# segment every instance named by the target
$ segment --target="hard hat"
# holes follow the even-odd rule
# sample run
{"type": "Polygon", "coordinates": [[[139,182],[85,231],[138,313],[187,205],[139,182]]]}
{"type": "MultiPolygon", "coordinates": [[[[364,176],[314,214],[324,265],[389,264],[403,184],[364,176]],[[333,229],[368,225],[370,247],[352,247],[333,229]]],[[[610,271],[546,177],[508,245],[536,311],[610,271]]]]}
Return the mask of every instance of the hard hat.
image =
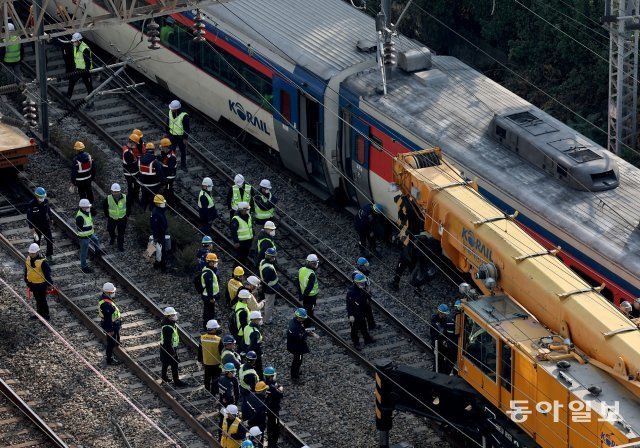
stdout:
{"type": "Polygon", "coordinates": [[[243,299],[247,299],[251,297],[251,293],[247,290],[245,289],[243,289],[238,292],[238,298],[243,299]]]}
{"type": "Polygon", "coordinates": [[[368,260],[364,257],[359,257],[357,260],[357,265],[360,266],[368,266],[369,264],[368,260]]]}
{"type": "Polygon", "coordinates": [[[240,266],[236,266],[233,271],[233,275],[237,277],[244,275],[244,269],[240,266]]]}
{"type": "Polygon", "coordinates": [[[270,256],[276,257],[277,253],[275,248],[271,247],[272,248],[268,248],[265,252],[265,255],[270,256]]]}
{"type": "Polygon", "coordinates": [[[162,138],[160,141],[159,145],[161,148],[165,147],[169,147],[173,144],[171,144],[171,140],[168,138],[162,138]]]}
{"type": "Polygon", "coordinates": [[[620,304],[620,309],[630,311],[632,308],[631,304],[627,301],[622,301],[620,304]]]}
{"type": "Polygon", "coordinates": [[[241,443],[240,448],[255,448],[253,442],[249,440],[245,440],[241,443]]]}
{"type": "Polygon", "coordinates": [[[29,246],[28,253],[38,253],[40,250],[39,245],[35,243],[33,243],[29,246]]]}
{"type": "Polygon", "coordinates": [[[83,38],[82,34],[78,32],[72,34],[71,42],[76,42],[82,40],[83,38]]]}
{"type": "Polygon", "coordinates": [[[268,389],[268,388],[267,384],[263,381],[260,381],[256,384],[255,388],[256,392],[262,392],[268,389]]]}
{"type": "Polygon", "coordinates": [[[102,291],[105,292],[116,292],[116,288],[113,283],[109,282],[107,282],[103,284],[102,291]]]}
{"type": "Polygon", "coordinates": [[[454,302],[454,306],[456,309],[460,309],[462,306],[462,301],[459,299],[458,299],[454,302]]]}
{"type": "Polygon", "coordinates": [[[260,280],[258,277],[254,276],[250,276],[247,278],[247,282],[253,286],[257,286],[256,287],[260,285],[260,280]]]}
{"type": "Polygon", "coordinates": [[[143,137],[143,135],[142,131],[138,129],[134,129],[132,132],[132,134],[137,135],[139,137],[143,137]]]}
{"type": "Polygon", "coordinates": [[[367,279],[365,275],[361,273],[357,273],[354,278],[354,281],[357,283],[363,283],[367,281],[367,279]]]}
{"type": "Polygon", "coordinates": [[[111,186],[110,190],[113,192],[120,192],[121,190],[121,188],[119,184],[117,183],[113,183],[111,186]]]}
{"type": "Polygon", "coordinates": [[[76,141],[74,144],[74,149],[77,151],[81,151],[85,149],[85,147],[84,143],[80,141],[76,141]]]}
{"type": "Polygon", "coordinates": [[[299,308],[297,309],[296,310],[294,314],[296,318],[306,319],[307,317],[307,312],[305,308],[299,308]]]}
{"type": "Polygon", "coordinates": [[[262,319],[262,316],[260,311],[254,310],[255,311],[251,311],[250,316],[250,320],[261,319],[262,319]]]}
{"type": "MultiPolygon", "coordinates": [[[[257,437],[261,435],[263,433],[262,432],[258,426],[254,426],[249,429],[249,434],[254,437],[257,437]]],[[[257,390],[258,384],[263,383],[266,387],[266,383],[265,385],[262,381],[256,384],[256,391],[260,392],[260,391],[265,390],[267,389],[257,390]]]]}
{"type": "Polygon", "coordinates": [[[238,174],[234,177],[234,181],[235,185],[240,186],[245,182],[245,181],[244,177],[240,174],[238,174]]]}
{"type": "Polygon", "coordinates": [[[153,200],[154,204],[158,205],[167,203],[163,195],[158,194],[156,195],[155,195],[153,200]]]}
{"type": "Polygon", "coordinates": [[[137,144],[139,144],[140,140],[140,136],[136,134],[132,134],[129,136],[129,140],[135,142],[137,144]]]}
{"type": "Polygon", "coordinates": [[[276,228],[275,223],[274,225],[273,221],[266,221],[263,228],[266,230],[275,230],[276,228]]]}
{"type": "Polygon", "coordinates": [[[204,245],[207,245],[213,243],[213,240],[211,236],[205,235],[202,239],[201,243],[204,245]]]}
{"type": "Polygon", "coordinates": [[[249,203],[247,202],[239,202],[238,205],[238,210],[249,209],[250,207],[249,203]]]}
{"type": "Polygon", "coordinates": [[[145,144],[145,151],[156,150],[155,145],[154,143],[150,142],[149,142],[145,144]]]}
{"type": "Polygon", "coordinates": [[[43,198],[46,197],[46,190],[42,187],[37,187],[34,192],[35,196],[39,198],[43,198]]]}
{"type": "Polygon", "coordinates": [[[15,27],[13,23],[8,23],[7,28],[8,31],[15,31],[15,27]]]}
{"type": "Polygon", "coordinates": [[[208,253],[205,258],[206,262],[214,262],[218,261],[218,259],[217,254],[213,253],[208,253]]]}
{"type": "Polygon", "coordinates": [[[209,187],[212,187],[213,185],[212,179],[208,177],[205,177],[202,181],[202,185],[209,187]]]}
{"type": "Polygon", "coordinates": [[[276,370],[274,367],[268,366],[270,367],[266,367],[263,372],[264,374],[264,376],[275,376],[276,374],[276,370]]]}
{"type": "Polygon", "coordinates": [[[79,201],[79,207],[82,208],[87,208],[92,206],[92,205],[88,199],[84,198],[79,201]]]}
{"type": "Polygon", "coordinates": [[[377,203],[373,205],[373,211],[376,213],[383,213],[383,206],[377,203]]]}
{"type": "Polygon", "coordinates": [[[223,344],[233,344],[236,342],[235,339],[232,335],[225,335],[223,338],[223,344]]]}
{"type": "Polygon", "coordinates": [[[176,100],[173,100],[169,105],[169,109],[172,110],[176,110],[181,108],[182,107],[180,101],[176,100]]]}
{"type": "Polygon", "coordinates": [[[438,312],[444,314],[449,314],[449,307],[445,304],[440,304],[438,307],[438,312]]]}
{"type": "Polygon", "coordinates": [[[217,321],[218,320],[211,319],[213,320],[209,320],[206,324],[206,329],[208,330],[212,330],[220,328],[220,326],[217,321]]]}
{"type": "Polygon", "coordinates": [[[264,179],[262,181],[261,179],[259,186],[262,188],[270,189],[272,188],[270,180],[264,179]]]}
{"type": "Polygon", "coordinates": [[[237,415],[238,413],[238,409],[236,405],[230,404],[225,408],[226,412],[233,415],[237,415]]]}
{"type": "Polygon", "coordinates": [[[318,262],[319,260],[316,254],[310,254],[306,257],[306,261],[309,262],[318,262]]]}
{"type": "Polygon", "coordinates": [[[246,358],[249,360],[257,360],[257,356],[255,352],[254,351],[250,351],[246,353],[246,358]]]}
{"type": "Polygon", "coordinates": [[[230,362],[224,364],[223,369],[224,372],[233,372],[237,371],[237,370],[234,364],[230,362]]]}
{"type": "Polygon", "coordinates": [[[164,316],[168,316],[177,315],[177,314],[176,310],[172,307],[166,307],[163,312],[164,316]]]}

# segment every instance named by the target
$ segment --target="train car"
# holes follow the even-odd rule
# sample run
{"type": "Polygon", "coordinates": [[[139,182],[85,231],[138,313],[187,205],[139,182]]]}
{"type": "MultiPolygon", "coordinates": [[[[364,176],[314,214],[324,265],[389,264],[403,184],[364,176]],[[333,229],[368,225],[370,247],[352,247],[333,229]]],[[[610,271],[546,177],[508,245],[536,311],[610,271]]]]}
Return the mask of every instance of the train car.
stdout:
{"type": "MultiPolygon", "coordinates": [[[[376,59],[374,19],[340,0],[229,0],[202,8],[206,24],[205,43],[194,43],[192,30],[194,11],[160,18],[160,50],[147,50],[142,34],[143,22],[95,30],[86,34],[100,46],[118,56],[133,56],[133,66],[155,82],[214,119],[225,118],[278,151],[284,165],[305,180],[303,184],[323,198],[343,194],[356,205],[375,200],[385,205],[390,218],[396,219],[391,182],[391,168],[393,155],[434,145],[440,146],[464,178],[478,178],[481,191],[505,213],[519,212],[518,222],[545,247],[562,246],[561,259],[592,284],[606,283],[605,296],[615,302],[640,295],[640,237],[637,230],[639,170],[453,57],[433,55],[424,45],[399,35],[396,41],[400,66],[392,73],[386,97],[379,92],[381,81],[376,59]]],[[[83,4],[93,16],[106,11],[103,0],[83,4]]],[[[75,10],[72,0],[60,1],[75,10]]]]}
{"type": "Polygon", "coordinates": [[[16,168],[20,169],[28,163],[28,156],[36,152],[36,139],[30,138],[19,129],[13,126],[0,122],[0,170],[8,170],[15,171],[16,168]]]}

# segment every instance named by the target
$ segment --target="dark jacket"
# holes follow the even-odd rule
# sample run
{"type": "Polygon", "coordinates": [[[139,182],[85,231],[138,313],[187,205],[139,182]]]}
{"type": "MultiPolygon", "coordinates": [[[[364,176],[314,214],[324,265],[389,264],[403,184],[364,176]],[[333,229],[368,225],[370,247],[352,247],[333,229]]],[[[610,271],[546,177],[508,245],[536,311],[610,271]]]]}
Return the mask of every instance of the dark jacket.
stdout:
{"type": "MultiPolygon", "coordinates": [[[[224,364],[229,363],[233,363],[237,370],[239,370],[241,363],[240,355],[235,352],[232,353],[234,354],[225,354],[221,359],[221,365],[224,366],[224,364]]],[[[224,347],[221,351],[221,355],[224,349],[224,347]]]]}
{"type": "MultiPolygon", "coordinates": [[[[187,139],[190,133],[190,123],[189,116],[187,113],[183,119],[182,125],[184,132],[184,137],[187,139]]],[[[175,117],[179,116],[183,111],[182,109],[179,109],[175,110],[170,111],[173,115],[175,117]]],[[[166,126],[166,130],[167,134],[170,134],[169,129],[169,119],[167,116],[166,126]]]]}
{"type": "Polygon", "coordinates": [[[165,213],[166,209],[157,206],[153,208],[150,220],[152,234],[154,239],[157,243],[164,244],[165,236],[168,232],[168,224],[167,219],[165,213]]]}
{"type": "MultiPolygon", "coordinates": [[[[108,196],[112,196],[111,192],[103,201],[103,212],[105,216],[105,217],[109,217],[109,213],[108,208],[109,210],[108,201],[108,196]]],[[[127,201],[125,202],[126,208],[126,214],[125,218],[129,216],[130,214],[131,209],[130,204],[131,201],[127,201]]],[[[121,194],[119,199],[115,201],[118,203],[121,201],[124,201],[124,195],[121,194]]]]}
{"type": "MultiPolygon", "coordinates": [[[[115,307],[112,304],[105,301],[100,307],[103,315],[103,318],[101,323],[103,328],[106,332],[110,332],[114,331],[113,312],[115,311],[115,307]]],[[[103,294],[99,300],[109,298],[105,296],[103,294]]]]}
{"type": "Polygon", "coordinates": [[[140,172],[138,173],[137,178],[141,185],[150,185],[161,184],[165,183],[164,169],[161,162],[157,160],[156,156],[153,155],[153,152],[150,151],[140,157],[139,161],[140,165],[152,165],[154,169],[154,175],[145,175],[140,172]]]}
{"type": "MultiPolygon", "coordinates": [[[[27,270],[25,265],[23,277],[25,282],[29,288],[33,291],[35,289],[41,288],[45,290],[50,286],[53,285],[53,282],[51,274],[51,268],[46,260],[42,262],[41,266],[45,279],[45,283],[34,284],[27,282],[27,270]]],[[[44,258],[39,255],[36,259],[31,259],[31,266],[35,268],[35,261],[44,258]]]]}
{"type": "Polygon", "coordinates": [[[430,325],[430,336],[432,343],[439,340],[439,343],[448,342],[451,344],[455,342],[455,315],[453,314],[442,319],[438,313],[432,314],[430,325]]]}
{"type": "Polygon", "coordinates": [[[163,167],[163,171],[165,178],[175,178],[177,173],[177,159],[175,155],[174,151],[170,151],[166,153],[162,153],[161,162],[163,167]]]}
{"type": "MultiPolygon", "coordinates": [[[[79,151],[73,159],[71,166],[71,181],[75,186],[78,173],[78,163],[87,163],[91,159],[90,178],[89,180],[93,180],[95,176],[96,168],[96,163],[94,159],[89,157],[89,154],[84,151],[79,151]]],[[[85,173],[81,176],[84,177],[85,173]]]]}
{"type": "MultiPolygon", "coordinates": [[[[213,275],[215,274],[208,270],[204,272],[204,266],[201,275],[204,277],[205,287],[202,296],[203,300],[207,300],[216,299],[216,301],[219,297],[219,293],[214,295],[213,284],[213,275]]],[[[220,284],[217,285],[220,287],[220,284]]]]}
{"type": "Polygon", "coordinates": [[[28,226],[31,230],[35,227],[41,230],[50,228],[50,223],[52,219],[48,198],[41,202],[34,198],[28,205],[27,214],[28,226]]]}
{"type": "Polygon", "coordinates": [[[279,390],[280,384],[276,382],[271,383],[267,383],[269,388],[266,393],[266,398],[265,402],[267,407],[267,409],[271,411],[268,415],[270,418],[275,417],[270,413],[275,413],[276,415],[280,412],[281,406],[281,402],[283,398],[283,392],[279,390]]]}
{"type": "Polygon", "coordinates": [[[123,149],[123,168],[124,172],[134,174],[138,172],[138,166],[137,164],[138,158],[135,156],[134,151],[127,147],[124,147],[127,149],[123,149]]]}
{"type": "MultiPolygon", "coordinates": [[[[199,198],[198,203],[198,209],[200,221],[202,224],[206,224],[212,221],[218,217],[217,212],[214,201],[214,207],[208,208],[208,203],[207,199],[203,194],[201,197],[198,191],[199,198]]],[[[214,195],[213,191],[209,193],[215,201],[214,195]]]]}
{"type": "Polygon", "coordinates": [[[268,285],[268,283],[273,281],[278,278],[275,266],[273,268],[269,267],[260,270],[260,276],[263,284],[262,288],[263,294],[275,294],[279,291],[281,291],[281,287],[279,283],[276,283],[273,287],[268,285]]]}
{"type": "MultiPolygon", "coordinates": [[[[252,324],[248,324],[256,329],[250,334],[250,342],[246,349],[248,351],[254,351],[258,357],[261,357],[263,353],[262,347],[262,343],[260,340],[261,333],[259,325],[251,323],[252,324]]],[[[246,328],[245,331],[246,333],[246,328]]]]}
{"type": "Polygon", "coordinates": [[[202,247],[200,248],[199,248],[196,254],[196,259],[198,263],[198,269],[201,270],[206,264],[206,257],[210,250],[206,247],[202,247]]]}
{"type": "Polygon", "coordinates": [[[172,347],[172,338],[173,332],[172,327],[175,327],[176,323],[172,322],[167,318],[162,319],[162,327],[161,329],[163,337],[163,342],[161,346],[161,359],[168,361],[174,361],[179,362],[177,354],[177,348],[172,347]]]}
{"type": "Polygon", "coordinates": [[[295,316],[289,323],[287,334],[287,350],[293,354],[304,354],[309,353],[309,348],[306,340],[308,336],[308,334],[303,325],[295,316]]]}
{"type": "Polygon", "coordinates": [[[374,219],[373,214],[373,204],[367,204],[362,207],[354,217],[354,226],[358,232],[371,231],[374,219]]]}
{"type": "Polygon", "coordinates": [[[237,404],[239,397],[239,385],[237,377],[229,378],[224,373],[219,377],[218,388],[218,392],[220,397],[220,401],[222,405],[226,406],[232,404],[237,404]]]}
{"type": "Polygon", "coordinates": [[[346,302],[347,315],[352,316],[357,320],[364,320],[366,316],[369,298],[369,294],[365,290],[360,288],[356,285],[352,284],[347,291],[346,302]]]}
{"type": "Polygon", "coordinates": [[[263,429],[266,427],[266,418],[267,408],[265,402],[266,397],[264,393],[254,393],[244,396],[242,407],[242,416],[244,421],[247,421],[247,427],[257,426],[263,429]]]}
{"type": "Polygon", "coordinates": [[[256,265],[265,258],[265,253],[268,248],[276,248],[275,243],[272,237],[266,233],[265,229],[261,229],[256,238],[257,243],[256,248],[257,257],[256,260],[256,265]]]}
{"type": "MultiPolygon", "coordinates": [[[[248,240],[240,242],[238,239],[237,232],[238,232],[239,224],[237,220],[235,219],[231,219],[230,226],[231,236],[234,243],[236,243],[247,244],[252,242],[252,240],[248,240]]],[[[239,215],[240,218],[246,221],[248,220],[250,215],[245,216],[247,217],[240,217],[239,215]]]]}

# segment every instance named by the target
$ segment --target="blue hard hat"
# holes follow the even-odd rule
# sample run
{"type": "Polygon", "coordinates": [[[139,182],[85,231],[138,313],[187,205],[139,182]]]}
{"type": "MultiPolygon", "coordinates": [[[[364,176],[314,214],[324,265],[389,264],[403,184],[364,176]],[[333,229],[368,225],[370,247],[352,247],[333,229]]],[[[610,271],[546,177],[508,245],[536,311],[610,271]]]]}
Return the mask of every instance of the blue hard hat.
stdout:
{"type": "Polygon", "coordinates": [[[445,304],[440,304],[438,307],[438,312],[444,314],[449,314],[449,307],[445,304]]]}
{"type": "Polygon", "coordinates": [[[361,283],[366,282],[367,279],[365,275],[361,273],[357,273],[354,278],[354,281],[357,283],[361,283]]]}
{"type": "Polygon", "coordinates": [[[306,319],[307,317],[307,312],[305,308],[297,308],[295,312],[295,317],[306,319]]]}
{"type": "Polygon", "coordinates": [[[230,362],[224,364],[223,369],[224,372],[234,372],[237,370],[234,364],[230,362]]]}
{"type": "Polygon", "coordinates": [[[462,301],[459,299],[457,299],[454,304],[455,307],[459,309],[462,305],[462,301]]]}
{"type": "Polygon", "coordinates": [[[265,251],[266,256],[267,255],[272,256],[276,256],[277,253],[275,248],[271,247],[265,251]]]}
{"type": "Polygon", "coordinates": [[[257,354],[254,352],[256,351],[250,351],[246,353],[246,359],[249,360],[257,360],[257,354]]]}
{"type": "Polygon", "coordinates": [[[234,337],[231,335],[225,335],[223,338],[223,344],[232,344],[236,342],[234,337]]]}
{"type": "Polygon", "coordinates": [[[202,238],[202,244],[209,244],[213,243],[213,239],[210,236],[206,235],[202,238]]]}
{"type": "Polygon", "coordinates": [[[357,260],[357,265],[360,266],[368,266],[369,264],[368,260],[364,257],[359,257],[357,260]]]}
{"type": "Polygon", "coordinates": [[[39,197],[41,198],[46,197],[46,190],[42,187],[37,187],[35,190],[35,196],[39,197]]]}
{"type": "Polygon", "coordinates": [[[373,211],[377,213],[383,213],[383,206],[377,203],[373,205],[373,211]]]}
{"type": "Polygon", "coordinates": [[[254,445],[252,441],[248,440],[244,440],[240,446],[242,448],[254,448],[254,445]]]}
{"type": "Polygon", "coordinates": [[[271,366],[267,367],[263,370],[265,376],[272,376],[276,375],[276,369],[273,367],[269,367],[271,366]]]}

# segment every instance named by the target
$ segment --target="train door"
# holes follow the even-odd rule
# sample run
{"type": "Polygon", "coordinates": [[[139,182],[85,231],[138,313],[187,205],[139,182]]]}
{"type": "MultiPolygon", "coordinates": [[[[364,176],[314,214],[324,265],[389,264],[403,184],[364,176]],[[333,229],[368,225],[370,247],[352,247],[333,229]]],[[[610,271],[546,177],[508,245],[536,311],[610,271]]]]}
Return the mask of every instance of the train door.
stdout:
{"type": "Polygon", "coordinates": [[[371,202],[371,191],[369,173],[369,152],[370,148],[369,135],[369,125],[353,115],[351,121],[351,136],[350,140],[351,152],[351,178],[354,185],[356,199],[358,204],[363,205],[371,202]]]}
{"type": "Polygon", "coordinates": [[[298,90],[288,82],[277,76],[273,76],[273,84],[274,130],[278,145],[278,148],[283,165],[303,178],[308,179],[306,165],[306,155],[301,153],[300,143],[299,124],[300,120],[298,90]]]}
{"type": "Polygon", "coordinates": [[[302,94],[299,95],[300,127],[301,138],[299,139],[300,143],[300,148],[305,158],[307,172],[312,179],[323,186],[326,186],[326,181],[324,169],[325,163],[320,136],[320,106],[319,102],[302,94]]]}

